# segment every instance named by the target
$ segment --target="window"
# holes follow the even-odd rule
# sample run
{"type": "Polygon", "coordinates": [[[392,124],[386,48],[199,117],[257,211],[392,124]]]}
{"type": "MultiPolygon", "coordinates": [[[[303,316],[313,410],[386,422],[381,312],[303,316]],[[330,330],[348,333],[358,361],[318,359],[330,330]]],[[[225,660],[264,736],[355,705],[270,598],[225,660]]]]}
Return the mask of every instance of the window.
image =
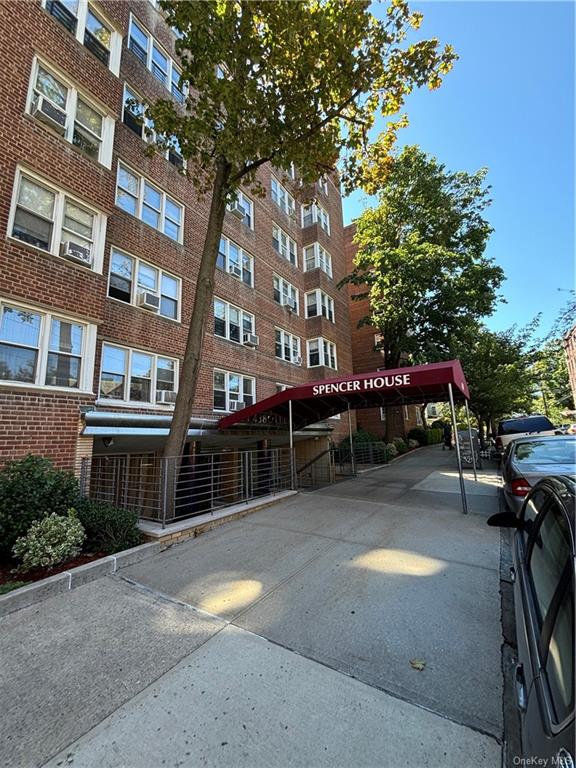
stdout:
{"type": "Polygon", "coordinates": [[[231,404],[234,403],[233,408],[238,409],[242,407],[246,407],[253,404],[255,400],[255,378],[236,373],[215,369],[213,373],[213,406],[215,411],[232,411],[231,404]]]}
{"type": "Polygon", "coordinates": [[[130,304],[137,305],[139,296],[145,293],[152,293],[159,298],[159,315],[179,321],[181,286],[181,280],[113,247],[111,254],[108,296],[130,304]]]}
{"type": "Polygon", "coordinates": [[[304,248],[304,267],[305,271],[310,271],[314,269],[319,268],[327,274],[331,279],[332,275],[332,257],[320,244],[316,242],[304,248]]]}
{"type": "Polygon", "coordinates": [[[37,177],[23,172],[19,169],[16,176],[15,190],[9,227],[10,236],[37,248],[56,255],[63,255],[97,271],[101,271],[105,229],[105,217],[92,209],[37,177]]]}
{"type": "Polygon", "coordinates": [[[0,301],[0,381],[28,385],[90,391],[92,387],[94,348],[96,333],[96,327],[74,319],[0,301]]]}
{"type": "Polygon", "coordinates": [[[290,216],[295,215],[295,201],[293,197],[278,181],[273,175],[271,178],[271,196],[276,205],[285,213],[290,216]]]}
{"type": "Polygon", "coordinates": [[[330,233],[330,227],[329,214],[320,206],[315,202],[308,205],[302,206],[302,227],[307,227],[317,222],[329,235],[330,233]]]}
{"type": "Polygon", "coordinates": [[[332,298],[319,289],[306,294],[306,317],[309,318],[315,317],[320,315],[332,322],[334,322],[334,302],[332,298]]]}
{"type": "Polygon", "coordinates": [[[572,589],[567,588],[558,609],[551,635],[545,667],[555,712],[555,721],[559,723],[566,719],[573,710],[574,700],[574,597],[572,589]]]}
{"type": "Polygon", "coordinates": [[[308,349],[308,367],[323,366],[337,369],[336,348],[333,343],[321,337],[307,341],[308,349]]]}
{"type": "Polygon", "coordinates": [[[214,298],[214,335],[239,343],[244,343],[244,334],[254,334],[254,315],[243,310],[220,299],[214,298]]]}
{"type": "Polygon", "coordinates": [[[119,207],[148,224],[177,242],[182,242],[182,234],[183,206],[172,199],[164,192],[151,184],[148,180],[119,163],[117,176],[116,203],[119,207]]]}
{"type": "Polygon", "coordinates": [[[158,143],[160,152],[170,163],[179,168],[185,168],[186,164],[178,141],[175,136],[168,139],[155,131],[153,121],[144,117],[145,107],[143,100],[132,88],[125,84],[124,90],[122,122],[147,143],[158,143]]]}
{"type": "Polygon", "coordinates": [[[157,42],[144,26],[131,15],[127,46],[135,55],[167,89],[178,103],[184,103],[187,91],[185,85],[181,83],[181,72],[172,59],[157,42]]]}
{"type": "Polygon", "coordinates": [[[225,237],[221,237],[217,262],[217,267],[222,270],[229,273],[249,286],[253,287],[253,257],[241,248],[237,244],[225,237]]]}
{"type": "Polygon", "coordinates": [[[237,191],[235,200],[227,204],[227,210],[235,213],[250,229],[254,229],[254,205],[252,200],[241,191],[237,191]]]}
{"type": "Polygon", "coordinates": [[[102,347],[102,358],[99,395],[102,399],[126,402],[155,404],[161,398],[160,393],[164,391],[175,392],[178,372],[178,360],[145,352],[104,343],[102,347]]]}
{"type": "Polygon", "coordinates": [[[85,95],[80,93],[66,78],[54,69],[35,59],[33,64],[29,95],[26,111],[44,124],[49,126],[84,153],[107,167],[111,167],[114,129],[114,119],[95,106],[85,95]]]}
{"type": "Polygon", "coordinates": [[[97,58],[116,75],[118,75],[120,62],[122,37],[87,0],[44,0],[45,9],[72,34],[97,58]]]}
{"type": "Polygon", "coordinates": [[[275,275],[273,277],[273,292],[274,300],[280,304],[287,306],[291,310],[299,314],[299,292],[294,286],[283,278],[275,275]]]}
{"type": "Polygon", "coordinates": [[[323,192],[323,194],[327,196],[328,194],[328,181],[326,177],[321,177],[318,181],[318,186],[319,190],[323,192]]]}
{"type": "Polygon", "coordinates": [[[297,365],[301,365],[301,345],[300,338],[287,332],[282,329],[275,328],[275,356],[280,359],[297,365]]]}
{"type": "Polygon", "coordinates": [[[278,254],[295,266],[297,266],[297,249],[296,242],[279,227],[273,223],[272,228],[272,243],[274,248],[278,254]]]}

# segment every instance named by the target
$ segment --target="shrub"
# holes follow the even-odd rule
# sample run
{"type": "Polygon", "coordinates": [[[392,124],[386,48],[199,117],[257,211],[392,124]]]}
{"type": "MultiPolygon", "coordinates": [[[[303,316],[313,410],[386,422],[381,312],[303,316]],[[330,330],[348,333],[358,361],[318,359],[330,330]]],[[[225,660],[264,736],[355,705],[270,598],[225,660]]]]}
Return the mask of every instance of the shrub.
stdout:
{"type": "Polygon", "coordinates": [[[403,438],[399,437],[394,437],[392,441],[392,442],[395,446],[396,447],[399,454],[404,454],[407,450],[407,445],[403,438]]]}
{"type": "Polygon", "coordinates": [[[418,448],[420,444],[419,444],[418,440],[413,439],[409,439],[408,442],[408,447],[409,449],[413,449],[418,448]]]}
{"type": "Polygon", "coordinates": [[[66,517],[53,513],[42,519],[32,523],[26,535],[17,539],[12,551],[15,557],[22,561],[19,570],[24,572],[36,567],[52,567],[68,560],[79,554],[86,536],[84,529],[77,517],[75,511],[71,509],[66,517]]]}
{"type": "Polygon", "coordinates": [[[409,430],[407,435],[408,441],[413,440],[417,441],[419,445],[427,445],[426,430],[420,427],[416,427],[409,430]]]}
{"type": "Polygon", "coordinates": [[[431,429],[438,429],[442,430],[445,424],[445,423],[442,419],[438,419],[434,421],[433,421],[430,426],[431,429]]]}
{"type": "Polygon", "coordinates": [[[81,499],[78,505],[78,516],[87,533],[87,546],[94,551],[102,551],[109,555],[130,548],[139,544],[141,540],[141,536],[138,526],[138,517],[136,512],[117,507],[106,502],[87,499],[81,499]]]}
{"type": "Polygon", "coordinates": [[[427,440],[426,444],[429,445],[439,443],[443,441],[443,429],[429,429],[425,431],[427,440]]]}
{"type": "Polygon", "coordinates": [[[389,443],[386,447],[387,452],[390,459],[395,458],[398,454],[398,450],[395,444],[393,443],[389,443]]]}
{"type": "Polygon", "coordinates": [[[49,460],[39,456],[29,455],[23,459],[9,462],[0,472],[0,553],[9,554],[17,538],[25,535],[32,523],[45,517],[50,513],[66,515],[68,509],[75,506],[79,493],[78,482],[71,472],[54,468],[49,460]]]}

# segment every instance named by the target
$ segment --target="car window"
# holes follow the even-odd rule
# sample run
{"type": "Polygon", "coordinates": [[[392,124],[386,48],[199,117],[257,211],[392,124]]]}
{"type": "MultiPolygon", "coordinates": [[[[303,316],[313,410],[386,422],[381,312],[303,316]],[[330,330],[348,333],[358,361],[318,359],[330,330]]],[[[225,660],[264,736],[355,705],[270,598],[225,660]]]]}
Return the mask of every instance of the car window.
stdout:
{"type": "Polygon", "coordinates": [[[531,581],[541,627],[571,551],[570,534],[567,520],[557,501],[553,500],[544,512],[539,526],[532,531],[528,545],[529,549],[528,573],[531,581]]]}
{"type": "Polygon", "coordinates": [[[572,464],[576,462],[576,439],[572,438],[566,438],[557,437],[547,440],[534,440],[527,442],[516,442],[512,443],[515,453],[514,460],[516,464],[520,465],[529,463],[550,464],[572,464]]]}
{"type": "Polygon", "coordinates": [[[572,711],[574,700],[574,594],[571,588],[565,592],[556,617],[550,640],[545,668],[557,722],[562,722],[572,711]]]}
{"type": "Polygon", "coordinates": [[[526,502],[523,509],[522,516],[524,524],[522,531],[524,542],[527,540],[536,523],[538,516],[541,512],[549,496],[544,490],[536,490],[526,502]]]}
{"type": "Polygon", "coordinates": [[[554,430],[554,426],[548,418],[542,416],[540,417],[530,417],[505,420],[499,423],[498,430],[498,435],[505,435],[529,432],[534,432],[550,430],[554,430]]]}

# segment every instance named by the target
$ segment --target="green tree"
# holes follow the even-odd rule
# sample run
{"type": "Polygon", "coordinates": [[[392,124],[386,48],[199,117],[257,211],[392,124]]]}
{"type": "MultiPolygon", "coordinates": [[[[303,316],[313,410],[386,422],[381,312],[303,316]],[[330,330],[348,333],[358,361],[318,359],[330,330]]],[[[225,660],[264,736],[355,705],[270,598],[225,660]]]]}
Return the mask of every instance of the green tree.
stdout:
{"type": "MultiPolygon", "coordinates": [[[[426,40],[407,45],[405,39],[408,29],[420,26],[421,14],[411,12],[405,0],[391,0],[383,22],[372,16],[367,0],[315,0],[262,2],[257,0],[213,1],[200,2],[160,0],[168,23],[178,31],[177,52],[181,60],[182,80],[190,85],[184,109],[170,101],[160,100],[146,111],[162,137],[176,137],[187,162],[187,174],[200,194],[212,197],[198,275],[186,349],[181,368],[179,390],[165,455],[180,456],[184,445],[197,383],[205,326],[213,293],[215,268],[226,203],[233,200],[241,184],[263,194],[257,175],[258,168],[268,162],[286,173],[293,162],[300,177],[306,184],[333,170],[339,156],[344,155],[344,184],[349,190],[362,170],[363,149],[378,110],[387,117],[398,113],[406,96],[415,86],[439,87],[443,75],[449,71],[456,56],[448,45],[441,51],[436,40],[426,40]]],[[[399,123],[390,123],[382,141],[391,143],[399,123]]]]}
{"type": "Polygon", "coordinates": [[[535,378],[538,393],[532,407],[535,411],[546,414],[555,424],[560,424],[564,420],[563,411],[574,409],[574,403],[569,382],[568,369],[562,339],[552,339],[544,344],[536,356],[536,361],[533,366],[532,371],[535,378]]]}
{"type": "Polygon", "coordinates": [[[403,354],[415,362],[447,359],[450,337],[462,332],[481,317],[491,313],[498,298],[497,291],[504,278],[503,270],[483,254],[492,229],[483,215],[489,203],[489,188],[484,184],[487,171],[483,169],[473,174],[449,171],[434,158],[427,155],[416,146],[408,146],[395,157],[386,159],[383,167],[375,157],[372,166],[374,184],[384,182],[378,193],[378,206],[363,212],[357,221],[355,241],[358,246],[354,270],[344,281],[360,288],[353,300],[369,299],[370,312],[360,323],[374,326],[380,332],[382,339],[378,346],[383,352],[385,368],[394,368],[400,364],[403,354]]]}

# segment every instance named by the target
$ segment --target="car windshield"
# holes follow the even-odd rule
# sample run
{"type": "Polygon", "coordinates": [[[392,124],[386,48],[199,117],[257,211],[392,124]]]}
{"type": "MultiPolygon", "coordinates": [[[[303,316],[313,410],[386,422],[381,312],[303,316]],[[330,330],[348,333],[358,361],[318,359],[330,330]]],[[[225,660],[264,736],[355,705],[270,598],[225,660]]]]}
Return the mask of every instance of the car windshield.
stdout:
{"type": "Polygon", "coordinates": [[[528,463],[551,464],[576,464],[576,440],[572,438],[566,439],[556,438],[548,441],[544,440],[540,441],[518,442],[515,448],[515,461],[517,464],[528,463]]]}
{"type": "Polygon", "coordinates": [[[498,434],[503,435],[530,432],[536,432],[541,431],[554,430],[554,426],[548,418],[543,417],[531,417],[512,419],[500,422],[498,429],[498,434]]]}

